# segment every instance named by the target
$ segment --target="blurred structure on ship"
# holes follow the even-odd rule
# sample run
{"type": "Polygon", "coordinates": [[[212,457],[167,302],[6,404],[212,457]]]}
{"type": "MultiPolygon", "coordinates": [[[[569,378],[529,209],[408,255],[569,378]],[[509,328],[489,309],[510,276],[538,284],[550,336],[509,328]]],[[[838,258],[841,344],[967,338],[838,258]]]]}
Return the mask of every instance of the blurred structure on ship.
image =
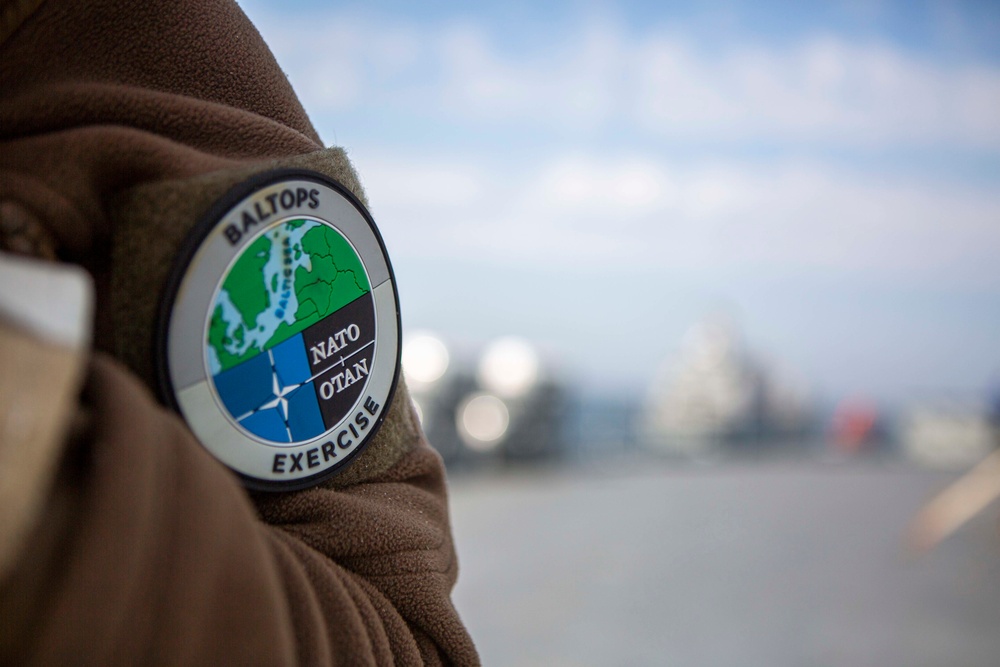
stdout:
{"type": "Polygon", "coordinates": [[[651,390],[639,429],[642,440],[650,449],[679,455],[698,456],[742,448],[755,449],[766,443],[771,444],[801,439],[811,425],[812,417],[806,393],[748,351],[732,321],[714,317],[695,326],[684,337],[678,358],[666,366],[651,390]]]}
{"type": "Polygon", "coordinates": [[[923,466],[950,469],[968,468],[982,460],[1000,446],[1000,428],[989,406],[978,402],[938,401],[940,402],[913,406],[904,412],[899,423],[899,439],[904,454],[911,460],[923,466]]]}
{"type": "Polygon", "coordinates": [[[451,467],[499,462],[537,461],[561,457],[565,451],[567,391],[565,382],[552,364],[528,341],[515,337],[497,338],[478,353],[466,354],[457,351],[440,338],[428,332],[415,332],[404,340],[402,363],[412,399],[428,439],[451,467]]]}

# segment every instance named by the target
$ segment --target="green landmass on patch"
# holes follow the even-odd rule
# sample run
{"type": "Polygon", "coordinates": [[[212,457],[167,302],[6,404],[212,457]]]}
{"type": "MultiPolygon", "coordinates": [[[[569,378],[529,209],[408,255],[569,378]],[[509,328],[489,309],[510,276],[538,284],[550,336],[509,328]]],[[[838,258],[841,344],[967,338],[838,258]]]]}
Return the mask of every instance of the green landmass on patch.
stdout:
{"type": "MultiPolygon", "coordinates": [[[[230,354],[225,347],[233,341],[227,335],[227,324],[223,318],[223,310],[221,306],[217,306],[214,311],[209,324],[208,337],[208,344],[215,350],[222,369],[224,370],[234,366],[249,356],[257,353],[256,348],[252,348],[240,356],[230,354]]],[[[235,342],[239,343],[243,341],[245,325],[241,322],[233,334],[235,342]]]]}
{"type": "Polygon", "coordinates": [[[296,315],[298,331],[308,327],[370,291],[370,286],[363,266],[350,244],[336,230],[321,224],[307,232],[302,239],[302,251],[310,257],[311,272],[301,267],[295,273],[295,289],[299,305],[296,315]]]}
{"type": "Polygon", "coordinates": [[[222,287],[228,292],[232,302],[243,318],[243,322],[250,326],[269,305],[269,297],[263,279],[263,270],[269,258],[272,243],[268,235],[262,235],[247,248],[232,267],[222,287]]]}
{"type": "MultiPolygon", "coordinates": [[[[292,280],[298,304],[295,324],[281,322],[263,348],[268,349],[297,334],[371,290],[363,265],[350,244],[334,229],[321,224],[306,232],[293,249],[296,259],[305,254],[309,256],[311,268],[298,267],[292,280]]],[[[228,326],[222,315],[222,306],[216,306],[209,324],[208,342],[215,350],[223,371],[263,351],[254,346],[239,356],[228,353],[225,346],[244,341],[246,327],[252,326],[262,312],[272,306],[263,276],[263,269],[269,258],[272,242],[267,234],[252,243],[232,267],[223,285],[242,319],[233,331],[233,339],[227,337],[228,326]]],[[[286,230],[293,230],[306,223],[304,219],[286,222],[286,230]]],[[[272,291],[278,288],[272,279],[272,291]]]]}

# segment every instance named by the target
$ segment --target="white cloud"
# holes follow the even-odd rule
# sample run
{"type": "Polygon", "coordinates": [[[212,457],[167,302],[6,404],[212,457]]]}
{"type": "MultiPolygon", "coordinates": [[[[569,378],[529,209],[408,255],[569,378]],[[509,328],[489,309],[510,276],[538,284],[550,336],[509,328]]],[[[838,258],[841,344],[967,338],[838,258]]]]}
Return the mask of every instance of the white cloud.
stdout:
{"type": "Polygon", "coordinates": [[[563,35],[544,48],[513,52],[502,36],[477,25],[434,25],[376,22],[357,16],[330,13],[292,19],[276,16],[259,17],[258,24],[311,112],[348,109],[418,107],[424,112],[474,123],[507,123],[584,131],[625,126],[651,135],[709,140],[764,140],[903,145],[950,144],[1000,149],[1000,69],[994,66],[931,64],[883,44],[853,43],[831,36],[817,36],[785,48],[733,43],[711,51],[680,36],[649,30],[633,35],[613,25],[594,22],[575,34],[563,35]]]}
{"type": "MultiPolygon", "coordinates": [[[[441,45],[437,52],[440,69],[436,85],[440,86],[441,102],[445,108],[455,110],[474,119],[552,124],[580,129],[597,127],[620,114],[622,102],[626,100],[624,82],[628,49],[620,42],[621,35],[595,26],[579,36],[569,45],[554,47],[552,51],[527,57],[509,57],[499,52],[489,34],[476,26],[447,27],[438,37],[441,45]]],[[[439,91],[431,90],[428,95],[433,98],[439,91]]]]}
{"type": "Polygon", "coordinates": [[[553,208],[565,213],[591,215],[599,210],[602,215],[632,216],[659,208],[676,198],[676,189],[669,174],[656,161],[634,157],[620,158],[611,170],[584,156],[575,155],[557,158],[541,165],[532,194],[539,206],[553,208]]]}
{"type": "Polygon", "coordinates": [[[769,166],[733,162],[683,166],[651,156],[602,156],[579,154],[556,156],[521,171],[454,159],[449,164],[366,157],[362,150],[358,163],[366,182],[373,210],[394,255],[401,257],[441,257],[493,264],[584,267],[598,259],[630,266],[714,271],[768,267],[793,273],[813,269],[870,274],[1000,287],[1000,267],[994,259],[1000,243],[1000,196],[991,190],[903,181],[879,182],[817,165],[790,163],[769,166]]]}

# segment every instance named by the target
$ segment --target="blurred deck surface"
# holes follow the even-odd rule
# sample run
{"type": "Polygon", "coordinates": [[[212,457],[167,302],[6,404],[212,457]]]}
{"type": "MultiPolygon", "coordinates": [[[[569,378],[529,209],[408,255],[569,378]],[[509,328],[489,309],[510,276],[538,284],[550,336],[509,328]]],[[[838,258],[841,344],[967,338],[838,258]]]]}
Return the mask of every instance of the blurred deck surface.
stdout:
{"type": "Polygon", "coordinates": [[[714,466],[673,466],[657,460],[512,472],[455,474],[451,482],[453,519],[462,570],[454,599],[480,650],[485,665],[613,666],[618,665],[757,666],[1000,666],[1000,508],[996,503],[931,552],[917,556],[904,545],[905,528],[921,505],[956,476],[886,463],[819,464],[814,462],[724,463],[714,466]]]}

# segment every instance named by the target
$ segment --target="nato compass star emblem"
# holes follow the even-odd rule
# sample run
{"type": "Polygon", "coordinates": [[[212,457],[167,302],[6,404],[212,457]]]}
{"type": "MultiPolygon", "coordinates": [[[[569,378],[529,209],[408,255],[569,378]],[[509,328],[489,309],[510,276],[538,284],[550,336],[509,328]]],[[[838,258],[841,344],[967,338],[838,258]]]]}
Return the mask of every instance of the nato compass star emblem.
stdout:
{"type": "Polygon", "coordinates": [[[316,172],[285,170],[263,174],[237,186],[217,203],[196,231],[168,289],[166,325],[161,337],[162,377],[167,393],[205,447],[243,477],[249,487],[261,489],[298,489],[330,477],[361,450],[381,424],[398,376],[400,339],[398,303],[392,272],[381,239],[368,212],[345,188],[316,172]]]}
{"type": "Polygon", "coordinates": [[[274,364],[273,350],[268,350],[268,355],[272,368],[272,391],[273,399],[260,406],[256,409],[238,418],[237,421],[242,422],[266,410],[279,410],[281,421],[289,442],[294,441],[289,420],[289,396],[302,387],[302,383],[287,385],[282,384],[278,371],[274,364]]]}

